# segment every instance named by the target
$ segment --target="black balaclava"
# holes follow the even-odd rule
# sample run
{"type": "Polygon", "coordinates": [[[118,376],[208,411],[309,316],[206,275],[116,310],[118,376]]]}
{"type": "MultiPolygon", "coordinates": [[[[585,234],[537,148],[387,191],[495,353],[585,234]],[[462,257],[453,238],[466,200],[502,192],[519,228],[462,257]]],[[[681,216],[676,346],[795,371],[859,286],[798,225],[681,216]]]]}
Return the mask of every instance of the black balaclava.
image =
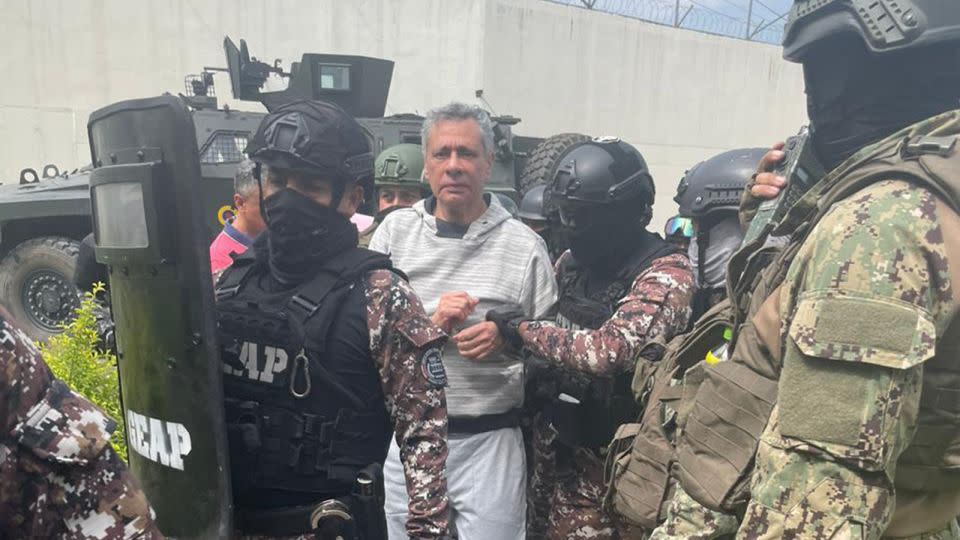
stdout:
{"type": "MultiPolygon", "coordinates": [[[[312,276],[318,267],[349,248],[357,246],[358,232],[355,225],[332,206],[322,205],[298,191],[283,187],[263,200],[262,209],[267,226],[267,235],[268,261],[272,274],[281,282],[291,284],[302,282],[312,276]]],[[[334,197],[337,204],[341,197],[334,197]]]]}
{"type": "Polygon", "coordinates": [[[606,205],[595,205],[585,206],[577,210],[576,228],[565,228],[566,237],[574,259],[579,266],[587,267],[602,273],[616,271],[619,264],[633,252],[632,247],[647,240],[650,235],[645,229],[649,219],[649,207],[636,200],[629,200],[606,205]]]}
{"type": "Polygon", "coordinates": [[[860,149],[919,121],[956,108],[960,105],[960,48],[955,44],[870,55],[859,38],[839,35],[822,43],[803,60],[809,118],[813,127],[812,140],[818,157],[828,170],[833,169],[860,149]]]}

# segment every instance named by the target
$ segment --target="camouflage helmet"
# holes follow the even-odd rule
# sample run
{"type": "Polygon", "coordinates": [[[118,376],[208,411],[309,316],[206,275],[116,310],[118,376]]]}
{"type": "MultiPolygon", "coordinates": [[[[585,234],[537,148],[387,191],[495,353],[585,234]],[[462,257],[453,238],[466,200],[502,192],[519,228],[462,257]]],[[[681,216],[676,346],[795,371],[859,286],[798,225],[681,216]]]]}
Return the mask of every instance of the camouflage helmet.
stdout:
{"type": "Polygon", "coordinates": [[[299,172],[311,176],[324,177],[341,182],[369,180],[373,172],[373,159],[367,138],[361,126],[342,109],[331,103],[307,100],[299,100],[284,105],[268,113],[263,119],[257,131],[245,150],[250,159],[260,165],[299,172]]]}
{"type": "Polygon", "coordinates": [[[517,217],[523,219],[533,221],[546,221],[548,218],[545,211],[545,193],[547,186],[544,184],[539,184],[534,186],[525,194],[521,200],[517,217]]]}
{"type": "Polygon", "coordinates": [[[952,0],[795,0],[791,8],[784,31],[783,54],[785,59],[795,62],[803,62],[810,46],[831,37],[845,34],[858,36],[872,53],[880,53],[930,45],[960,39],[960,3],[952,0]]]}
{"type": "Polygon", "coordinates": [[[701,219],[718,212],[738,212],[741,196],[750,177],[757,169],[758,164],[768,150],[762,148],[744,148],[721,153],[697,164],[685,173],[678,186],[674,200],[679,206],[679,216],[701,219]]]}
{"type": "Polygon", "coordinates": [[[377,156],[374,166],[374,182],[376,186],[392,186],[409,185],[416,186],[425,191],[429,189],[429,185],[422,181],[422,175],[424,164],[424,159],[421,145],[405,143],[392,146],[384,150],[377,156]]]}

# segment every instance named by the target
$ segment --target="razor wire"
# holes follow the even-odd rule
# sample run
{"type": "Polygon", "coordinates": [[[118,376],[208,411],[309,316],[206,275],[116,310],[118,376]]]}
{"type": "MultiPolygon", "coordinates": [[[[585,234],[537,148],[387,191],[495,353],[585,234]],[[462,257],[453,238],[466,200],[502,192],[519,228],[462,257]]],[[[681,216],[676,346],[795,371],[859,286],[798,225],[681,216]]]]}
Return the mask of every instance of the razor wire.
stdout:
{"type": "Polygon", "coordinates": [[[545,0],[550,2],[628,17],[664,25],[718,35],[774,44],[779,44],[783,37],[785,13],[780,15],[760,0],[753,0],[752,13],[748,6],[749,0],[720,0],[721,2],[742,12],[742,17],[724,13],[707,5],[701,0],[545,0]],[[750,21],[748,30],[748,17],[750,21]]]}

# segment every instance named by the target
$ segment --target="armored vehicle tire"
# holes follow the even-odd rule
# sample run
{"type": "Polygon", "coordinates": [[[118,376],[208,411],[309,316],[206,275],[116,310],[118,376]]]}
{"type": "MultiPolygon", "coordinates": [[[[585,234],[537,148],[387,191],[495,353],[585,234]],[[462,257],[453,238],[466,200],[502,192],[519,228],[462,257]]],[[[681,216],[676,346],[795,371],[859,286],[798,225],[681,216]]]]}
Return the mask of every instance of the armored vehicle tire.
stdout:
{"type": "Polygon", "coordinates": [[[61,332],[60,325],[69,320],[79,303],[77,290],[73,282],[79,246],[77,241],[62,237],[41,237],[24,241],[9,252],[0,263],[0,299],[28,334],[36,340],[42,340],[61,332]]]}
{"type": "Polygon", "coordinates": [[[591,139],[589,136],[577,133],[563,133],[549,137],[537,145],[531,153],[523,169],[520,179],[520,190],[522,196],[533,186],[540,183],[548,183],[557,165],[557,160],[571,145],[591,139]]]}

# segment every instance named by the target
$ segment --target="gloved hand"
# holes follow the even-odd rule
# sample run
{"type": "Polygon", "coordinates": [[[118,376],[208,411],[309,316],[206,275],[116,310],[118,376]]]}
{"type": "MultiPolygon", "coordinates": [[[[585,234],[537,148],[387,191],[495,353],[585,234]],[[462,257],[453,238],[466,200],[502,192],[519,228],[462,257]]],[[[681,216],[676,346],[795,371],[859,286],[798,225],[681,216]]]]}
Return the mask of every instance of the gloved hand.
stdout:
{"type": "Polygon", "coordinates": [[[523,309],[518,304],[508,304],[496,307],[487,311],[485,316],[486,320],[494,323],[505,342],[517,349],[523,348],[523,341],[519,332],[519,327],[520,323],[528,319],[523,309]]]}

